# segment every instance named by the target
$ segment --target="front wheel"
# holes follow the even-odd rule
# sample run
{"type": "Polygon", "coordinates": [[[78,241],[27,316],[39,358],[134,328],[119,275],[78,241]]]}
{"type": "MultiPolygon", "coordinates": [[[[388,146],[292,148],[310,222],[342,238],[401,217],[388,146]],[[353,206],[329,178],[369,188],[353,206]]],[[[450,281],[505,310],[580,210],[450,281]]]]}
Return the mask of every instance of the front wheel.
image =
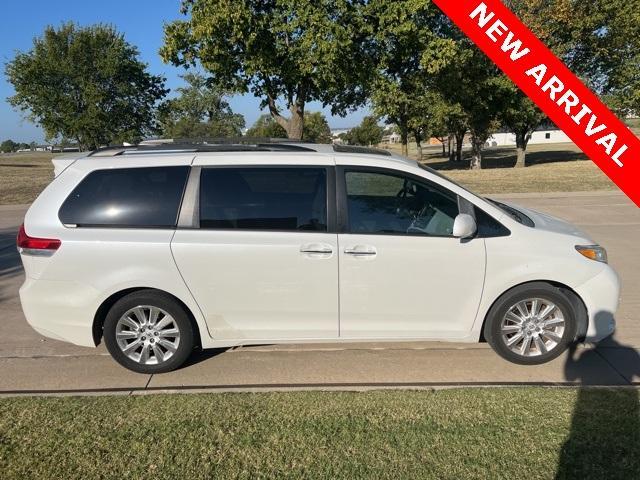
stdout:
{"type": "Polygon", "coordinates": [[[505,359],[518,364],[540,364],[545,363],[561,355],[575,338],[576,332],[576,314],[570,302],[559,288],[545,283],[535,283],[514,288],[499,298],[489,312],[484,331],[485,338],[495,351],[505,359]]]}
{"type": "Polygon", "coordinates": [[[194,347],[194,337],[193,328],[188,316],[183,307],[171,297],[160,292],[147,290],[132,293],[117,301],[109,311],[104,324],[104,336],[106,347],[114,359],[125,367],[135,372],[148,374],[168,372],[181,366],[190,355],[194,347]]]}

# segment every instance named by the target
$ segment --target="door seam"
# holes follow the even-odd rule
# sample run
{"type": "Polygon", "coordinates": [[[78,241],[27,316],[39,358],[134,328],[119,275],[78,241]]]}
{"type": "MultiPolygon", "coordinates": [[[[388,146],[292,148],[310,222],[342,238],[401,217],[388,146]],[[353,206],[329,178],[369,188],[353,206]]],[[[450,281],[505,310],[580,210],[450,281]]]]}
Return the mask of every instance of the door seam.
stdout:
{"type": "Polygon", "coordinates": [[[174,231],[169,244],[171,257],[173,261],[177,271],[184,285],[198,309],[204,322],[205,328],[208,334],[211,339],[215,340],[209,328],[208,322],[206,321],[206,317],[202,309],[190,288],[185,279],[181,271],[173,251],[173,242],[178,230],[174,230],[174,231]]]}

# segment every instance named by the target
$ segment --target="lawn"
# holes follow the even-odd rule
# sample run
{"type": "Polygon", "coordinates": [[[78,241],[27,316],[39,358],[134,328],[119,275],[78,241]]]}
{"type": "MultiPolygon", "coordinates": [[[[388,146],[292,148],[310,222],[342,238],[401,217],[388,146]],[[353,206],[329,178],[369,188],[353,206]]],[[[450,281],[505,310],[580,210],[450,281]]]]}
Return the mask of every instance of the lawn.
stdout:
{"type": "MultiPolygon", "coordinates": [[[[528,192],[560,192],[606,190],[616,189],[615,185],[602,173],[600,169],[572,144],[556,144],[554,145],[530,145],[528,154],[529,166],[523,169],[510,168],[515,162],[515,151],[511,148],[489,148],[485,153],[485,169],[480,171],[472,171],[468,169],[468,158],[460,163],[450,163],[441,157],[438,150],[428,149],[423,157],[424,163],[441,171],[452,179],[481,194],[528,192]]],[[[53,178],[52,154],[44,153],[24,153],[22,154],[0,155],[0,204],[16,204],[31,203],[39,193],[53,178]]],[[[415,146],[411,144],[408,156],[416,158],[415,146]]],[[[390,147],[399,151],[399,146],[394,145],[390,147]]]]}
{"type": "Polygon", "coordinates": [[[0,398],[0,475],[4,480],[50,478],[79,479],[108,478],[327,478],[540,479],[561,478],[640,478],[640,425],[638,391],[634,389],[479,388],[432,391],[320,392],[248,393],[46,398],[0,398]]]}
{"type": "Polygon", "coordinates": [[[51,162],[54,154],[42,152],[32,153],[0,154],[0,204],[16,204],[31,203],[53,178],[53,166],[51,162]]]}

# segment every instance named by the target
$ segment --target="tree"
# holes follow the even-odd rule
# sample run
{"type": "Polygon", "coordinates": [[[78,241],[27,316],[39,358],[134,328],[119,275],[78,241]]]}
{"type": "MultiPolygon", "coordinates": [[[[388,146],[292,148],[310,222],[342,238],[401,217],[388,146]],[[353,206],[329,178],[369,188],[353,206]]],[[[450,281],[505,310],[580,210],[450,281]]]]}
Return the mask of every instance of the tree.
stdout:
{"type": "Polygon", "coordinates": [[[332,136],[330,128],[324,115],[320,112],[312,112],[305,115],[303,138],[306,141],[317,143],[323,143],[327,144],[332,142],[332,136]]]}
{"type": "Polygon", "coordinates": [[[507,4],[567,65],[575,73],[615,111],[622,115],[640,112],[640,11],[637,3],[626,0],[592,0],[587,2],[572,0],[506,0],[507,4]]]}
{"type": "Polygon", "coordinates": [[[303,139],[305,105],[314,100],[331,106],[332,114],[343,114],[366,101],[366,90],[362,87],[368,83],[372,71],[368,45],[369,38],[364,13],[364,3],[360,0],[249,0],[231,3],[227,0],[182,0],[182,13],[190,18],[173,22],[165,26],[165,42],[160,52],[163,59],[175,65],[189,66],[197,63],[210,72],[215,83],[224,90],[236,93],[250,92],[261,99],[261,108],[268,108],[271,115],[286,131],[289,138],[303,139]],[[288,113],[283,113],[282,104],[288,113]]]}
{"type": "Polygon", "coordinates": [[[377,64],[376,73],[372,88],[372,101],[374,112],[379,116],[396,125],[401,138],[402,154],[407,155],[409,134],[413,132],[416,139],[422,138],[420,133],[416,135],[415,131],[423,128],[420,124],[425,113],[424,104],[432,79],[449,61],[454,52],[454,42],[437,33],[443,21],[444,15],[428,0],[400,0],[392,2],[384,0],[372,0],[368,5],[369,16],[373,19],[374,40],[377,64]]]}
{"type": "Polygon", "coordinates": [[[513,84],[505,77],[505,82],[510,83],[510,93],[507,95],[505,104],[499,116],[501,121],[516,137],[517,158],[515,167],[526,167],[526,151],[528,143],[534,131],[545,119],[546,115],[540,111],[532,101],[527,97],[513,84]]]}
{"type": "Polygon", "coordinates": [[[186,85],[177,89],[180,95],[176,98],[166,101],[161,108],[160,121],[164,136],[168,138],[196,138],[240,136],[245,125],[244,117],[239,114],[234,114],[229,104],[225,99],[226,95],[199,73],[188,73],[182,76],[186,85]]]}
{"type": "Polygon", "coordinates": [[[245,133],[248,137],[271,138],[287,138],[287,133],[273,118],[270,114],[262,114],[256,121],[250,129],[245,133]]]}
{"type": "Polygon", "coordinates": [[[632,113],[640,110],[640,13],[637,2],[625,0],[591,0],[587,2],[572,0],[507,0],[507,3],[546,44],[612,108],[619,113],[632,113]]]}
{"type": "Polygon", "coordinates": [[[10,153],[16,151],[18,148],[19,144],[10,139],[7,139],[0,144],[0,151],[3,153],[10,153]]]}
{"type": "Polygon", "coordinates": [[[457,33],[454,59],[439,73],[437,80],[437,88],[452,107],[453,121],[457,130],[457,147],[461,151],[464,135],[467,129],[471,132],[472,152],[471,169],[482,169],[482,152],[485,144],[491,134],[499,125],[499,115],[502,110],[507,97],[506,88],[504,78],[495,65],[478,49],[467,39],[457,33]]]}
{"type": "Polygon", "coordinates": [[[367,146],[376,145],[381,142],[384,132],[384,128],[379,125],[376,116],[365,116],[360,125],[349,130],[344,138],[350,144],[367,146]]]}
{"type": "Polygon", "coordinates": [[[138,60],[138,50],[126,41],[114,28],[104,25],[81,27],[67,22],[57,29],[50,26],[46,28],[43,36],[34,39],[32,51],[18,53],[14,59],[6,65],[5,73],[15,90],[15,94],[8,99],[11,105],[27,113],[28,118],[43,128],[47,138],[66,137],[75,139],[81,148],[93,149],[116,141],[134,141],[155,130],[155,108],[157,103],[167,92],[164,87],[164,78],[147,73],[145,64],[138,60]]]}

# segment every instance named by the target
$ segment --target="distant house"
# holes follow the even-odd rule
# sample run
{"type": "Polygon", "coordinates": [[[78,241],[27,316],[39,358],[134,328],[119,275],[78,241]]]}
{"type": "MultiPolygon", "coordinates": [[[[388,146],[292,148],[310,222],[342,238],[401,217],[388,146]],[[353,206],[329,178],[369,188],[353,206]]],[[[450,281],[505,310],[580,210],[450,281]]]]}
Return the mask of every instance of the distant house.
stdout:
{"type": "MultiPolygon", "coordinates": [[[[530,145],[540,144],[561,143],[572,143],[572,140],[561,130],[557,128],[542,127],[534,131],[529,142],[530,145]]],[[[487,141],[484,146],[491,147],[516,146],[516,135],[507,131],[501,131],[493,134],[487,141]]]]}
{"type": "Polygon", "coordinates": [[[331,129],[332,141],[332,143],[337,144],[342,144],[343,142],[342,138],[340,137],[347,133],[350,129],[351,128],[340,128],[338,129],[331,129]]]}
{"type": "Polygon", "coordinates": [[[384,144],[396,144],[401,142],[401,137],[398,133],[394,132],[392,133],[387,135],[383,135],[381,143],[384,144]]]}

